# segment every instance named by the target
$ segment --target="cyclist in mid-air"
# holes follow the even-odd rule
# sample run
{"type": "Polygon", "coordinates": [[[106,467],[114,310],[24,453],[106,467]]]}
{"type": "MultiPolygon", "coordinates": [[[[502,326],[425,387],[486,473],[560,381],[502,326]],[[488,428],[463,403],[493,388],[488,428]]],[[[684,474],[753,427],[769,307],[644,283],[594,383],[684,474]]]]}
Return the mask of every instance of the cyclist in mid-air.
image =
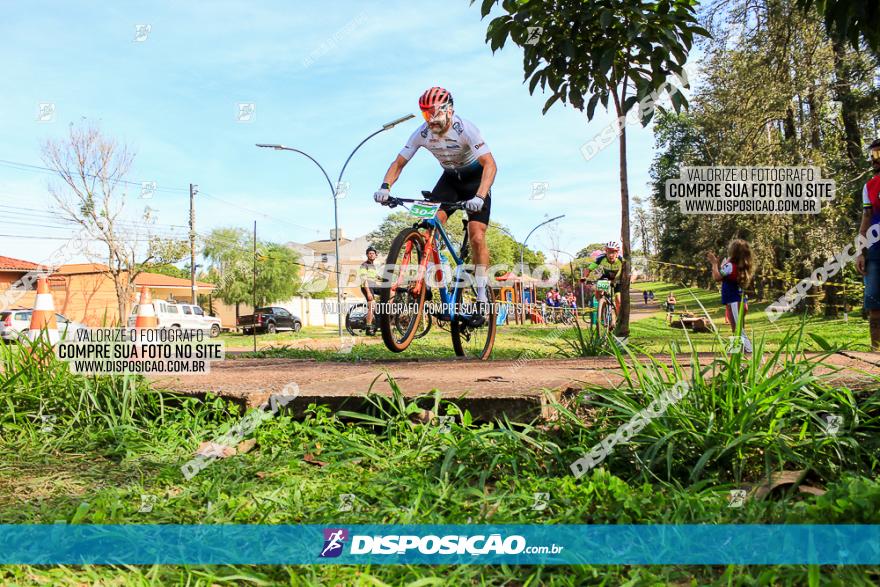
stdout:
{"type": "MultiPolygon", "coordinates": [[[[475,266],[475,283],[478,302],[488,301],[486,289],[488,281],[486,273],[489,257],[485,236],[489,221],[491,205],[491,188],[495,178],[497,169],[494,158],[476,126],[454,114],[452,94],[441,87],[432,87],[423,93],[419,100],[419,106],[425,121],[411,136],[386,173],[380,188],[374,195],[375,201],[385,205],[389,200],[391,186],[396,182],[405,166],[420,147],[426,148],[437,158],[443,168],[443,172],[432,192],[432,199],[446,203],[462,202],[468,215],[468,235],[472,249],[472,259],[475,266]]],[[[436,218],[444,224],[450,214],[455,211],[441,205],[436,218]]]]}
{"type": "Polygon", "coordinates": [[[377,250],[372,246],[368,246],[366,253],[367,259],[360,266],[358,272],[362,292],[367,301],[366,334],[371,336],[375,334],[376,330],[374,322],[375,295],[373,291],[377,284],[378,278],[378,274],[374,262],[377,257],[377,250]]]}
{"type": "Polygon", "coordinates": [[[611,281],[612,290],[614,297],[615,310],[619,313],[620,309],[620,293],[621,285],[619,279],[622,273],[624,260],[619,254],[620,246],[616,241],[610,241],[605,246],[605,254],[596,261],[588,265],[588,270],[593,271],[600,270],[602,275],[597,278],[611,281]]]}

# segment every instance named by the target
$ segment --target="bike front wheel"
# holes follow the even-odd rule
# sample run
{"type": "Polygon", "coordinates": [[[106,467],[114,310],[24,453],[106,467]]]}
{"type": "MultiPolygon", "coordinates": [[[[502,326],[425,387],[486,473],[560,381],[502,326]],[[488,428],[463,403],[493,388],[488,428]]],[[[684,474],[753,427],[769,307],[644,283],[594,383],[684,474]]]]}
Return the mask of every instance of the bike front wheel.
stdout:
{"type": "Polygon", "coordinates": [[[605,333],[610,333],[615,329],[617,319],[615,307],[613,301],[603,299],[600,303],[598,313],[600,329],[605,333]]]}
{"type": "Polygon", "coordinates": [[[424,311],[426,288],[424,275],[420,275],[420,265],[424,256],[425,241],[418,229],[410,228],[401,232],[392,243],[382,274],[380,285],[380,299],[382,310],[379,319],[383,340],[387,348],[394,352],[402,352],[408,347],[418,332],[418,326],[424,311]]]}
{"type": "MultiPolygon", "coordinates": [[[[497,311],[494,301],[494,294],[490,287],[486,286],[488,303],[486,304],[485,321],[482,326],[474,327],[469,325],[462,317],[458,316],[452,321],[451,328],[452,342],[456,355],[463,357],[484,360],[488,359],[493,349],[497,327],[497,311]]],[[[466,315],[473,313],[478,306],[475,286],[470,285],[457,290],[455,304],[456,314],[463,311],[466,315]]]]}

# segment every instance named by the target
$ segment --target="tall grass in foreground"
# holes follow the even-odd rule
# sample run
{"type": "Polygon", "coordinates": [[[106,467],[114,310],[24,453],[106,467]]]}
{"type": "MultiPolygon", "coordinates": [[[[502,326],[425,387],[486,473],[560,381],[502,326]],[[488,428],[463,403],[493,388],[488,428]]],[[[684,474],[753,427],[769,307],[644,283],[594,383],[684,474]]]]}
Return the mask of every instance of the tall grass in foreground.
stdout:
{"type": "MultiPolygon", "coordinates": [[[[880,519],[880,483],[862,477],[874,474],[877,431],[875,397],[835,386],[798,350],[800,337],[794,333],[784,349],[763,359],[722,353],[711,365],[701,367],[693,354],[641,364],[631,352],[614,350],[624,382],[615,389],[586,388],[573,405],[557,405],[557,420],[475,422],[470,413],[435,393],[411,400],[390,380],[391,395],[370,393],[368,410],[331,413],[327,407],[312,406],[301,419],[282,413],[255,429],[256,450],[217,462],[187,482],[179,469],[202,440],[210,440],[241,417],[220,400],[199,401],[151,391],[139,377],[84,377],[70,374],[65,364],[24,355],[25,346],[0,349],[0,399],[4,403],[0,441],[6,449],[12,436],[21,451],[4,450],[0,481],[11,495],[26,495],[29,499],[0,498],[3,523],[258,523],[282,524],[431,523],[877,523],[880,519]],[[751,501],[741,508],[727,508],[725,484],[801,463],[823,473],[829,493],[802,501],[751,501]],[[689,383],[690,392],[627,443],[616,447],[607,461],[580,479],[572,478],[568,465],[681,379],[689,383]],[[833,409],[845,416],[836,437],[826,433],[822,414],[833,409]],[[35,435],[38,414],[56,414],[55,433],[35,435]],[[118,459],[106,459],[105,448],[85,440],[100,435],[119,446],[118,459]],[[357,493],[355,509],[340,513],[336,502],[341,493],[357,493]],[[142,493],[158,497],[152,513],[137,512],[142,493]],[[532,509],[534,492],[550,493],[547,510],[532,509]],[[38,485],[53,487],[37,500],[25,492],[38,485]],[[47,446],[58,450],[31,458],[47,446]]],[[[626,566],[534,567],[398,567],[168,566],[144,567],[7,567],[0,569],[0,583],[190,585],[284,584],[301,585],[650,585],[673,584],[728,585],[877,584],[875,568],[626,566]]]]}
{"type": "Polygon", "coordinates": [[[772,472],[790,469],[805,469],[825,479],[835,478],[843,469],[873,475],[878,465],[877,449],[880,444],[880,401],[875,380],[870,390],[859,394],[832,380],[838,373],[822,364],[835,350],[819,339],[827,350],[809,358],[802,353],[803,326],[788,332],[775,352],[765,354],[764,340],[757,341],[752,355],[735,351],[716,331],[719,352],[709,365],[701,365],[696,351],[680,357],[673,353],[668,361],[646,355],[638,356],[632,347],[613,345],[624,380],[619,389],[589,388],[572,409],[557,405],[569,430],[580,430],[594,443],[612,434],[679,381],[687,383],[687,392],[678,402],[672,402],[660,416],[649,419],[647,425],[625,443],[619,444],[603,465],[618,473],[684,485],[755,480],[772,472]],[[590,414],[585,422],[581,410],[590,414]]]}
{"type": "Polygon", "coordinates": [[[197,399],[170,393],[159,393],[150,389],[145,378],[135,374],[88,376],[71,373],[69,363],[57,360],[43,337],[33,341],[22,340],[18,345],[0,345],[0,438],[9,443],[15,434],[20,442],[60,446],[85,440],[104,442],[109,438],[138,437],[160,429],[169,422],[169,416],[179,420],[184,413],[194,426],[229,414],[225,401],[200,403],[197,399]],[[50,427],[53,433],[46,433],[50,427]]]}

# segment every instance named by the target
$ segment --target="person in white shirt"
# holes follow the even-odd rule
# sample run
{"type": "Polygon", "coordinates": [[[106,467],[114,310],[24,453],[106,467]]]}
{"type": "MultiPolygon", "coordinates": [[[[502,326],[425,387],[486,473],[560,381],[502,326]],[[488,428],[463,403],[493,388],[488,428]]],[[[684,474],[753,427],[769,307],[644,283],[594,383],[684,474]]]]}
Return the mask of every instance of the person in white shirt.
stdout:
{"type": "MultiPolygon", "coordinates": [[[[426,122],[414,132],[387,171],[380,188],[374,195],[375,201],[385,205],[389,201],[391,186],[396,182],[405,166],[419,148],[423,147],[432,153],[442,165],[443,172],[432,192],[431,200],[448,203],[463,202],[468,216],[468,234],[472,249],[472,259],[475,266],[476,286],[478,301],[487,302],[486,286],[487,282],[486,268],[489,260],[489,251],[486,243],[485,234],[489,221],[491,205],[491,189],[497,170],[494,158],[476,126],[454,114],[452,94],[441,87],[432,87],[423,93],[419,101],[421,111],[426,122]]],[[[454,210],[441,206],[437,217],[443,224],[454,210]]]]}

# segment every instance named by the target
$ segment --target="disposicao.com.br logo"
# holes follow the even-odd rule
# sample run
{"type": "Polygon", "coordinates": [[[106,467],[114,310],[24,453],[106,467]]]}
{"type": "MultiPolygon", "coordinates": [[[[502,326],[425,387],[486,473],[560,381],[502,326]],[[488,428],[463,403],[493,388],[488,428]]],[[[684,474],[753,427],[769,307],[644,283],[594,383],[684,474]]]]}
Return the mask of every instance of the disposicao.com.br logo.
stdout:
{"type": "MultiPolygon", "coordinates": [[[[501,534],[494,533],[487,536],[480,534],[471,536],[459,535],[428,535],[424,536],[410,535],[352,535],[349,553],[353,555],[402,555],[414,551],[426,555],[507,555],[530,554],[560,554],[565,547],[554,544],[547,546],[528,546],[524,537],[520,535],[511,535],[503,538],[501,534]]],[[[324,548],[320,557],[335,557],[342,553],[344,543],[348,537],[348,531],[335,528],[324,530],[324,548]]]]}

